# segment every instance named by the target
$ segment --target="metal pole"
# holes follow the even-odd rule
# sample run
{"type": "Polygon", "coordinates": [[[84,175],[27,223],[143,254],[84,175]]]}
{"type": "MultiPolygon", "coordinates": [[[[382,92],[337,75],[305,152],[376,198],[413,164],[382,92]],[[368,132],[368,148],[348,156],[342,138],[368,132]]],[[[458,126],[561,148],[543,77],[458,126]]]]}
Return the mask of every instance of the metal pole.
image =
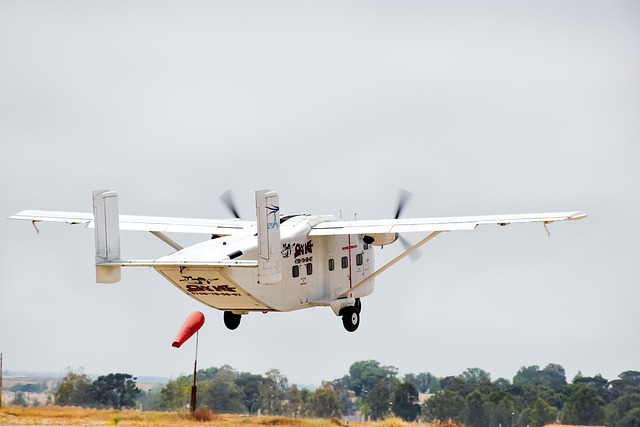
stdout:
{"type": "Polygon", "coordinates": [[[190,410],[191,414],[193,414],[196,408],[196,404],[197,388],[196,384],[197,364],[198,347],[199,335],[199,330],[196,334],[196,348],[194,366],[193,381],[193,385],[191,389],[191,393],[190,410]]]}

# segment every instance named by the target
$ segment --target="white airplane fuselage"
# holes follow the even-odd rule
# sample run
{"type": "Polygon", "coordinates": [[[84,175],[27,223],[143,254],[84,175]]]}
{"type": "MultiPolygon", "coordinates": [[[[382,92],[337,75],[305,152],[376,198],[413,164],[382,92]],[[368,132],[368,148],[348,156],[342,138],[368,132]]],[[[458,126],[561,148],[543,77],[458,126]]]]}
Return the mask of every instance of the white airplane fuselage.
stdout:
{"type": "MultiPolygon", "coordinates": [[[[317,223],[334,220],[332,216],[299,215],[287,218],[280,224],[280,232],[282,248],[282,280],[272,284],[259,283],[257,268],[238,266],[159,266],[154,268],[174,285],[193,298],[209,306],[242,315],[252,311],[289,311],[322,305],[326,306],[375,271],[373,246],[364,243],[362,235],[308,236],[310,231],[317,223]]],[[[242,236],[222,236],[188,247],[157,260],[166,263],[185,260],[207,262],[232,259],[239,261],[257,259],[258,239],[255,235],[242,236]]],[[[375,279],[372,278],[367,284],[356,289],[350,297],[361,298],[373,292],[375,279]]]]}

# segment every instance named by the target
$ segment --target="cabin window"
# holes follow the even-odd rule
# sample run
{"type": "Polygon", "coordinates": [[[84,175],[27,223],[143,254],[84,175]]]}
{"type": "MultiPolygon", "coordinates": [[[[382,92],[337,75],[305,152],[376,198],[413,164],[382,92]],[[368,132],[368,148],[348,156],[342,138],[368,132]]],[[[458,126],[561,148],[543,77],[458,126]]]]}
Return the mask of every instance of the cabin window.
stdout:
{"type": "Polygon", "coordinates": [[[363,263],[363,254],[357,254],[356,257],[356,265],[361,266],[363,263]]]}
{"type": "Polygon", "coordinates": [[[299,267],[300,266],[296,265],[292,267],[292,275],[295,279],[295,277],[299,277],[299,267]]]}
{"type": "Polygon", "coordinates": [[[329,271],[334,271],[335,267],[335,262],[333,258],[332,258],[328,260],[328,267],[329,271]]]}
{"type": "Polygon", "coordinates": [[[348,257],[344,256],[341,259],[341,265],[343,269],[346,268],[348,268],[348,257]]]}
{"type": "Polygon", "coordinates": [[[307,263],[306,265],[306,269],[307,275],[311,275],[313,271],[312,263],[307,263]]]}

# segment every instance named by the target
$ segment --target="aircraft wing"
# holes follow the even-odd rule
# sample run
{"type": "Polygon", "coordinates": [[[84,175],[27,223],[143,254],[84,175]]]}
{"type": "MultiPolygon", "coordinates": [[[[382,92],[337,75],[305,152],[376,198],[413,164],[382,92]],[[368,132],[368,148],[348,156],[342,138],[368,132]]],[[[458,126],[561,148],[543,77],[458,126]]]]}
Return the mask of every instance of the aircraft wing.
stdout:
{"type": "Polygon", "coordinates": [[[559,221],[584,219],[588,215],[581,212],[558,212],[552,213],[473,216],[453,217],[425,218],[389,219],[374,220],[334,221],[323,222],[313,227],[309,234],[310,236],[360,234],[372,234],[418,232],[435,232],[473,230],[479,225],[494,224],[504,226],[515,223],[541,222],[545,224],[559,221]]]}
{"type": "MultiPolygon", "coordinates": [[[[218,220],[210,219],[181,218],[131,215],[119,215],[119,230],[127,230],[144,231],[166,233],[194,233],[228,235],[241,235],[254,234],[255,221],[244,221],[236,219],[218,220]]],[[[62,222],[70,224],[84,224],[90,228],[94,228],[94,217],[92,213],[32,210],[24,210],[8,218],[11,219],[29,220],[33,222],[62,222]]]]}

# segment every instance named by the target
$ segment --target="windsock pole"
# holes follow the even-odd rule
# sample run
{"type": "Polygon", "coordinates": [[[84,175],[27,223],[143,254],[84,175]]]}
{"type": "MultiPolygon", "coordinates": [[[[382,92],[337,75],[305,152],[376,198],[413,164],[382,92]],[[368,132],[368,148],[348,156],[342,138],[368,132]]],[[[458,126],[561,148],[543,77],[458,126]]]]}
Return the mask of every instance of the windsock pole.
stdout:
{"type": "Polygon", "coordinates": [[[197,389],[196,381],[197,371],[198,343],[199,343],[199,330],[204,323],[204,316],[201,312],[195,311],[185,321],[176,338],[172,344],[173,347],[178,348],[193,335],[196,334],[196,343],[193,378],[193,385],[191,389],[190,411],[192,415],[196,409],[197,389]]]}
{"type": "Polygon", "coordinates": [[[191,390],[190,412],[193,414],[196,408],[197,390],[196,382],[197,366],[198,347],[199,337],[199,330],[196,333],[196,348],[194,364],[193,383],[191,390]]]}

